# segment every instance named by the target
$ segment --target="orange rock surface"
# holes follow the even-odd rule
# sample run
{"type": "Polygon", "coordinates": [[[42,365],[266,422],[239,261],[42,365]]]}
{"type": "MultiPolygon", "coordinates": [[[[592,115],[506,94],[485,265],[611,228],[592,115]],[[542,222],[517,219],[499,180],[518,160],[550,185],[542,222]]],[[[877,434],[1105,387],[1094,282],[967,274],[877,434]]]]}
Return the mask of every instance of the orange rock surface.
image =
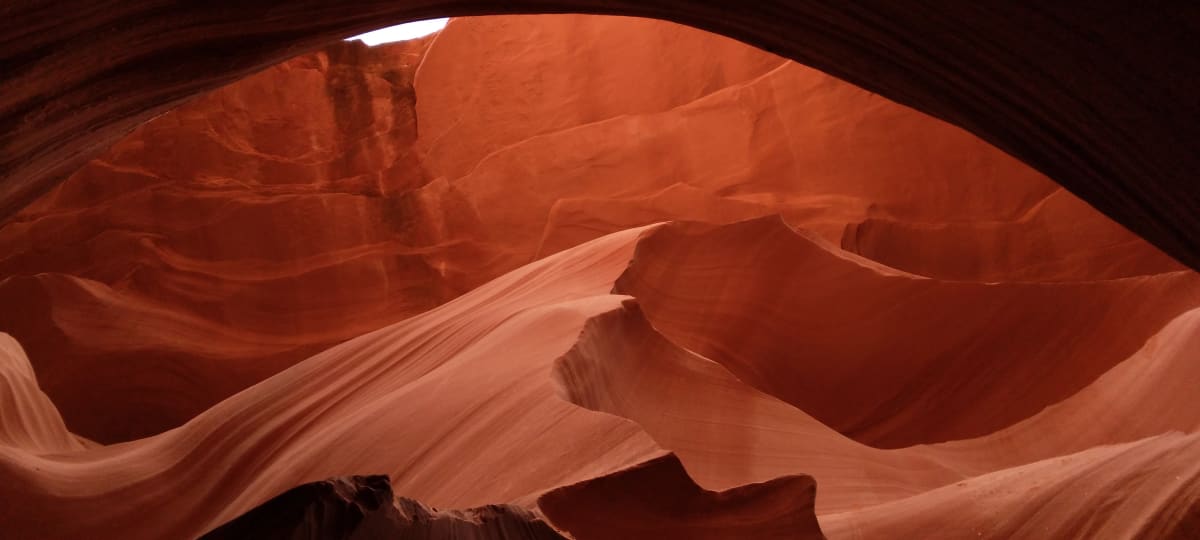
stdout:
{"type": "Polygon", "coordinates": [[[0,525],[20,537],[187,538],[211,531],[296,486],[352,475],[387,474],[396,495],[445,509],[504,503],[524,507],[574,538],[1185,538],[1200,533],[1200,469],[1195,464],[1200,413],[1190,397],[1200,380],[1200,278],[1022,163],[959,129],[802,65],[700,30],[647,19],[561,15],[456,18],[436,36],[370,48],[358,42],[335,43],[198,98],[142,126],[0,227],[0,306],[0,363],[0,525]]]}

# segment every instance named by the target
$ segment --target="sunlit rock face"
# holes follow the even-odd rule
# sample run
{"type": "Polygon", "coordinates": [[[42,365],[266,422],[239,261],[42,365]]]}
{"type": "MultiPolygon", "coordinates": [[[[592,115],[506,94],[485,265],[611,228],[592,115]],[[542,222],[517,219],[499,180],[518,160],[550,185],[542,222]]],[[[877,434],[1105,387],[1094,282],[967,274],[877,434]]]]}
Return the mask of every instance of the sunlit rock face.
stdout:
{"type": "MultiPolygon", "coordinates": [[[[1193,461],[1200,413],[1189,397],[1198,379],[1200,278],[1035,171],[966,132],[817,71],[729,39],[662,21],[594,15],[457,18],[435,36],[374,47],[341,41],[207,94],[143,125],[0,228],[0,305],[20,307],[0,311],[0,398],[11,404],[0,417],[0,499],[0,522],[40,536],[189,537],[274,521],[317,536],[367,534],[311,508],[358,504],[349,490],[296,510],[268,500],[297,486],[342,486],[350,474],[386,474],[396,495],[421,501],[371,506],[391,528],[398,512],[514,504],[500,513],[533,523],[535,513],[575,538],[662,537],[899,538],[1186,537],[1194,531],[1200,490],[1193,461]]],[[[461,514],[444,514],[446,530],[466,526],[461,514]]],[[[508,533],[470,529],[480,539],[508,533]]]]}

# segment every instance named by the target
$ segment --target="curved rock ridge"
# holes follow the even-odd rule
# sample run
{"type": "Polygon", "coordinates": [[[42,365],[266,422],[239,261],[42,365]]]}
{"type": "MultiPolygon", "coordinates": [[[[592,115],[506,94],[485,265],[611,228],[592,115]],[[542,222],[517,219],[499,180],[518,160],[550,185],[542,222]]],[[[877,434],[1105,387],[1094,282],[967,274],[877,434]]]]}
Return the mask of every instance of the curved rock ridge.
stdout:
{"type": "Polygon", "coordinates": [[[549,491],[538,498],[538,506],[553,522],[577,540],[628,539],[703,539],[758,538],[808,540],[825,540],[812,508],[817,487],[810,476],[790,476],[718,492],[707,491],[694,483],[675,455],[668,455],[608,475],[549,491]]]}
{"type": "Polygon", "coordinates": [[[634,263],[618,281],[614,292],[636,297],[653,325],[676,343],[724,365],[744,381],[807,412],[825,424],[863,443],[890,448],[981,436],[1017,422],[1077,392],[1132,353],[1170,320],[1200,303],[1200,279],[1188,271],[1125,279],[1061,283],[981,283],[934,280],[901,272],[843,252],[809,232],[795,231],[776,216],[719,227],[701,224],[673,224],[656,231],[640,244],[634,263]]]}
{"type": "Polygon", "coordinates": [[[866,65],[816,61],[836,75],[864,74],[935,94],[886,93],[953,119],[1062,180],[1062,187],[968,132],[770,53],[669,22],[573,15],[454,20],[436,37],[376,48],[340,42],[282,63],[154,118],[101,154],[127,118],[146,118],[217,79],[295,53],[408,2],[351,13],[354,2],[325,13],[312,37],[290,37],[320,1],[256,10],[253,32],[222,19],[255,4],[143,9],[134,3],[54,9],[63,28],[85,30],[94,15],[109,21],[88,43],[106,55],[92,63],[55,55],[83,37],[58,38],[26,2],[0,9],[22,36],[0,29],[0,78],[17,82],[0,99],[1,210],[84,156],[100,156],[0,225],[0,533],[21,538],[194,538],[206,533],[233,536],[527,536],[591,538],[1190,538],[1200,534],[1199,447],[1200,278],[1068,192],[1084,186],[1090,201],[1176,254],[1190,257],[1190,193],[1169,194],[1189,128],[1187,94],[1160,69],[1189,67],[1168,48],[1147,67],[1133,60],[1179,40],[1167,30],[1191,18],[1165,9],[1144,17],[1115,8],[1007,7],[784,6],[766,28],[736,12],[719,21],[742,38],[772,27],[789,40],[808,27],[821,50],[879,51],[866,65]],[[1034,49],[995,36],[1003,28],[1021,28],[1034,49]],[[82,77],[49,90],[38,75],[56,73],[82,77]],[[909,42],[903,20],[924,22],[928,36],[909,42]],[[167,62],[194,49],[212,65],[167,62]],[[179,33],[161,31],[188,14],[201,18],[179,33]],[[285,54],[262,44],[269,38],[300,44],[285,54]],[[1137,35],[1146,43],[1117,48],[1111,36],[1137,35]],[[153,98],[131,99],[129,81],[140,81],[153,98]],[[45,128],[78,126],[47,144],[45,128]],[[999,64],[965,63],[974,53],[999,64]]]}
{"type": "Polygon", "coordinates": [[[20,338],[24,346],[33,351],[38,381],[73,430],[105,443],[148,436],[205,411],[215,399],[230,395],[294,363],[296,354],[314,354],[321,349],[310,342],[311,336],[259,333],[244,327],[222,324],[179,309],[178,305],[131,291],[118,290],[96,281],[64,274],[53,273],[10,277],[0,282],[0,305],[29,306],[27,311],[12,310],[0,315],[4,330],[20,338]]]}
{"type": "Polygon", "coordinates": [[[888,218],[870,218],[847,226],[840,241],[841,248],[887,265],[930,277],[959,281],[999,282],[1004,281],[1066,281],[1112,279],[1154,274],[1181,269],[1158,250],[1129,233],[1064,191],[1060,190],[1051,194],[1014,221],[954,223],[904,222],[888,218]]]}
{"type": "MultiPolygon", "coordinates": [[[[659,444],[677,454],[699,484],[713,490],[762,481],[804,470],[822,486],[816,505],[818,515],[835,514],[911,497],[979,475],[1107,445],[1136,441],[1174,430],[1192,434],[1200,429],[1200,411],[1188,406],[1191,394],[1183,389],[1197,383],[1200,371],[1190,359],[1200,337],[1200,309],[1180,315],[1136,353],[1077,394],[1012,427],[974,439],[888,450],[869,447],[843,436],[799,409],[746,385],[719,364],[673,344],[649,324],[637,304],[628,300],[621,310],[600,315],[589,321],[575,346],[556,362],[554,377],[564,398],[579,405],[636,421],[659,444]]],[[[855,391],[852,387],[837,389],[839,395],[855,391]]]]}
{"type": "MultiPolygon", "coordinates": [[[[1192,361],[1200,332],[1200,307],[1177,315],[1139,349],[1074,395],[1007,429],[973,439],[884,451],[854,441],[793,406],[744,383],[724,366],[673,343],[635,299],[607,292],[641,266],[653,266],[672,254],[649,248],[670,240],[681,246],[700,237],[709,253],[754,244],[776,229],[883,277],[933,283],[842,253],[771,218],[726,225],[668,224],[614,233],[525,266],[438,308],[324,351],[214,406],[180,428],[134,442],[102,447],[71,437],[50,404],[6,411],[0,428],[0,518],[16,536],[75,537],[98,529],[114,537],[191,536],[218,527],[296,485],[368,470],[388,471],[393,486],[431,505],[462,508],[502,502],[540,508],[555,527],[578,538],[665,534],[683,538],[706,534],[772,537],[842,535],[960,537],[964,531],[1029,538],[1047,530],[1068,537],[1099,531],[1121,537],[1189,534],[1194,512],[1196,469],[1191,456],[1200,419],[1187,391],[1200,373],[1192,361]],[[152,516],[140,510],[148,503],[162,508],[152,516]],[[1031,474],[1048,478],[1030,485],[1031,474]],[[813,479],[822,486],[814,501],[813,479]]],[[[6,395],[38,395],[26,361],[16,345],[5,348],[6,395]]],[[[865,396],[854,386],[826,386],[817,390],[846,399],[865,396]]],[[[661,301],[661,291],[650,290],[645,299],[661,301]]],[[[735,273],[718,265],[707,272],[735,273]]]]}
{"type": "Polygon", "coordinates": [[[1113,538],[1183,540],[1200,535],[1200,469],[1194,457],[1200,449],[1200,434],[1167,433],[1131,443],[1094,448],[1077,454],[1050,459],[985,475],[903,500],[852,512],[822,517],[822,526],[832,537],[851,538],[917,537],[935,539],[983,538],[988,539],[1113,538]]]}
{"type": "Polygon", "coordinates": [[[693,478],[705,488],[721,490],[746,483],[761,482],[800,471],[813,475],[821,487],[816,503],[817,514],[847,510],[905,497],[965,478],[960,468],[919,452],[877,450],[842,436],[799,409],[747,386],[718,364],[675,345],[652,328],[637,305],[630,300],[621,310],[591,319],[574,348],[556,362],[554,375],[564,399],[588,408],[628,418],[638,423],[657,443],[677,454],[693,478]]]}
{"type": "Polygon", "coordinates": [[[176,427],[222,399],[331,345],[426,311],[522,265],[611,232],[671,219],[726,223],[777,214],[845,249],[911,273],[954,281],[1068,282],[1155,275],[1181,266],[1028,167],[966,132],[806,67],[720,36],[660,20],[565,16],[456,18],[436,37],[373,48],[341,41],[202,96],[141,126],[0,228],[0,300],[31,309],[0,311],[0,329],[18,337],[32,358],[42,385],[74,432],[105,443],[131,440],[176,427]]]}
{"type": "Polygon", "coordinates": [[[504,540],[556,540],[564,538],[544,522],[522,508],[508,505],[494,505],[463,510],[436,510],[411,499],[393,496],[387,475],[339,477],[295,487],[202,536],[201,540],[240,539],[248,538],[310,540],[391,538],[419,539],[504,540]]]}
{"type": "MultiPolygon", "coordinates": [[[[109,537],[137,538],[192,537],[224,523],[294,486],[337,476],[383,470],[391,477],[393,490],[440,508],[465,508],[497,503],[531,504],[545,490],[599,476],[666,453],[630,421],[577,407],[558,398],[550,374],[554,360],[568,350],[589,317],[618,307],[625,297],[607,294],[627,263],[642,229],[630,229],[580,246],[521,268],[436,309],[335,346],[225,400],[175,430],[128,443],[68,452],[57,446],[0,446],[0,518],[11,535],[77,539],[101,530],[109,537]]],[[[10,422],[7,407],[0,440],[29,440],[23,421],[10,422]]],[[[45,424],[39,439],[71,437],[61,425],[45,424]]],[[[47,410],[33,417],[54,420],[47,410]]]]}
{"type": "Polygon", "coordinates": [[[88,442],[69,433],[55,405],[40,389],[32,367],[20,344],[8,334],[0,334],[0,403],[4,404],[4,413],[0,415],[0,447],[24,449],[33,452],[67,452],[89,448],[88,442]]]}

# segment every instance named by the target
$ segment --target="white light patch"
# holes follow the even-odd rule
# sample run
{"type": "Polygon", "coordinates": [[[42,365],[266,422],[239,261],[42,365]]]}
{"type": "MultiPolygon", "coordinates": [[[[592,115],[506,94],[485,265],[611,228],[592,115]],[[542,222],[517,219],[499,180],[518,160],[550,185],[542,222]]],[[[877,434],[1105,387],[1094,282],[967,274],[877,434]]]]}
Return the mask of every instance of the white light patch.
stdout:
{"type": "Polygon", "coordinates": [[[389,27],[366,33],[346,39],[346,41],[360,40],[369,46],[375,46],[380,44],[414,39],[434,33],[444,28],[449,18],[439,18],[412,22],[389,27]]]}

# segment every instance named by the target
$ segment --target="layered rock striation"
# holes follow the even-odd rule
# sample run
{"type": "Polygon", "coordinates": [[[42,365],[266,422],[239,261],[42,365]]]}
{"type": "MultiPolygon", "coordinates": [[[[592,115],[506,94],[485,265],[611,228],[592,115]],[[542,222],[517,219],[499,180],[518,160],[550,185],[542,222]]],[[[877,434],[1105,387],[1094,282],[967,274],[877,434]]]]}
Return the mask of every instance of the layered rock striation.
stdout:
{"type": "MultiPolygon", "coordinates": [[[[1195,464],[1200,416],[1191,394],[1200,380],[1200,283],[1196,274],[1041,174],[968,132],[803,65],[719,36],[656,20],[566,15],[455,19],[435,37],[372,48],[344,41],[268,68],[146,122],[0,225],[0,363],[0,529],[17,538],[361,537],[476,538],[1188,538],[1200,533],[1200,469],[1195,464]]],[[[1044,127],[1028,133],[1045,151],[996,135],[1020,156],[1095,156],[1095,146],[1067,148],[1044,127]]],[[[1072,190],[1116,170],[1152,172],[1161,166],[1120,167],[1142,151],[1081,163],[1072,190]]],[[[126,116],[94,111],[99,145],[126,116]]],[[[71,160],[48,146],[20,174],[71,160]]],[[[1166,222],[1134,219],[1142,233],[1166,222]]],[[[1156,236],[1175,255],[1189,251],[1156,236]]],[[[955,101],[937,111],[968,111],[955,101]]]]}
{"type": "Polygon", "coordinates": [[[0,228],[0,300],[29,309],[0,313],[0,324],[29,350],[44,387],[75,432],[102,442],[129,440],[177,426],[220,400],[330,345],[432,308],[523,264],[611,232],[673,218],[723,223],[776,214],[846,250],[917,275],[948,281],[1062,282],[1145,276],[1180,269],[1178,264],[1020,163],[962,131],[813,70],[718,36],[653,20],[549,16],[459,19],[434,38],[372,48],[351,41],[280,64],[150,121],[0,228]]]}

